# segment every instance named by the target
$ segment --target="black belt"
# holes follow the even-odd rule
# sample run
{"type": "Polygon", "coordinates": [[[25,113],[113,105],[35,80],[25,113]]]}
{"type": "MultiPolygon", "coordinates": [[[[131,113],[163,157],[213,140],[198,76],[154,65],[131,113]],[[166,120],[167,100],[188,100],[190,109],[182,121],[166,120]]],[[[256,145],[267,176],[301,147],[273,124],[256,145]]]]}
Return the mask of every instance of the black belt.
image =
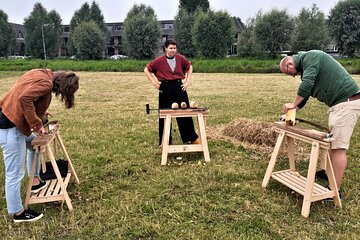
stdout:
{"type": "Polygon", "coordinates": [[[348,101],[352,101],[360,99],[360,92],[357,93],[348,98],[348,101]]]}
{"type": "Polygon", "coordinates": [[[162,80],[160,80],[160,82],[173,83],[181,82],[180,83],[183,81],[180,79],[168,80],[164,79],[162,80]]]}

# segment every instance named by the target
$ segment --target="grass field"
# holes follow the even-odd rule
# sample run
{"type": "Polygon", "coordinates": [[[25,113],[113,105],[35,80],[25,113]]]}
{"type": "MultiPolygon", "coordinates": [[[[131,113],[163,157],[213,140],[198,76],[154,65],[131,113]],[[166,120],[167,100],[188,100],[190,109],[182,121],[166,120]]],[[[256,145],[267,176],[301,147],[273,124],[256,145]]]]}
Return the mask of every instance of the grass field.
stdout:
{"type": "MultiPolygon", "coordinates": [[[[352,147],[349,151],[349,162],[342,188],[343,209],[334,207],[333,203],[316,202],[312,204],[309,219],[301,216],[302,197],[272,179],[266,191],[260,186],[272,152],[251,147],[208,134],[211,163],[204,163],[201,153],[170,155],[168,166],[160,166],[161,153],[157,143],[157,111],[146,116],[144,104],[149,103],[152,108],[157,108],[157,93],[142,73],[98,72],[79,72],[82,82],[76,98],[76,108],[68,111],[54,98],[49,110],[61,124],[61,134],[81,182],[79,186],[71,182],[68,189],[74,208],[73,212],[68,211],[66,204],[52,203],[32,205],[35,210],[43,212],[45,216],[35,223],[15,224],[7,213],[4,192],[4,164],[0,163],[0,235],[7,239],[219,239],[358,239],[360,232],[359,188],[360,184],[360,133],[358,124],[352,139],[352,147]]],[[[283,103],[292,101],[300,80],[278,74],[223,74],[195,73],[188,92],[191,100],[197,101],[199,105],[209,107],[210,113],[207,123],[210,132],[227,125],[234,119],[247,118],[259,121],[273,122],[278,119],[283,103]]],[[[299,117],[327,125],[326,107],[312,99],[304,109],[298,113],[299,117]]],[[[21,72],[0,72],[0,96],[3,96],[21,72]]],[[[283,156],[276,168],[287,167],[287,159],[283,156]]],[[[173,133],[175,143],[180,143],[176,126],[173,133]]],[[[306,170],[306,162],[298,159],[300,169],[306,170]]],[[[356,74],[355,78],[360,84],[360,76],[356,74]]]]}

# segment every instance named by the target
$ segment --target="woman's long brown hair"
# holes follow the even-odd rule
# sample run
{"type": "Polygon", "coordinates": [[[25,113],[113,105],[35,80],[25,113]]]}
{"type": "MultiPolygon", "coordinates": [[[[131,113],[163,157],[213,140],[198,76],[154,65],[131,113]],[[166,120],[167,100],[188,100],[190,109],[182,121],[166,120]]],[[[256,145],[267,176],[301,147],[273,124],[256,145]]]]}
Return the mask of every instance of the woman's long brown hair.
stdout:
{"type": "Polygon", "coordinates": [[[74,106],[75,96],[74,96],[79,87],[79,78],[74,72],[68,71],[58,71],[60,72],[55,72],[54,77],[53,91],[55,94],[55,96],[61,95],[61,101],[65,103],[65,107],[67,108],[71,108],[74,106]]]}

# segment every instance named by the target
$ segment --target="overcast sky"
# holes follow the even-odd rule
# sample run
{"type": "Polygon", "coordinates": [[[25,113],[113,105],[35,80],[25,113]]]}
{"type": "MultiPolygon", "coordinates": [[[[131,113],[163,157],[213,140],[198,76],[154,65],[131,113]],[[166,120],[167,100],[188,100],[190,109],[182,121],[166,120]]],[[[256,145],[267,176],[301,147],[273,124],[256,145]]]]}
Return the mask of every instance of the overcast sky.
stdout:
{"type": "MultiPolygon", "coordinates": [[[[245,24],[247,19],[255,16],[257,12],[261,9],[263,13],[268,12],[274,8],[281,10],[286,9],[290,15],[297,15],[302,7],[310,8],[314,2],[327,17],[330,10],[334,7],[339,0],[209,0],[210,6],[213,10],[225,10],[232,16],[240,17],[245,24]]],[[[69,24],[74,12],[80,8],[83,3],[88,2],[90,5],[92,1],[80,0],[0,0],[0,9],[8,15],[9,22],[22,24],[25,17],[29,16],[36,2],[40,2],[48,11],[55,10],[60,14],[63,24],[69,24]]],[[[105,19],[105,22],[123,22],[127,13],[135,3],[139,4],[143,3],[151,6],[155,11],[158,20],[172,20],[177,12],[179,1],[175,0],[97,0],[105,19]]]]}

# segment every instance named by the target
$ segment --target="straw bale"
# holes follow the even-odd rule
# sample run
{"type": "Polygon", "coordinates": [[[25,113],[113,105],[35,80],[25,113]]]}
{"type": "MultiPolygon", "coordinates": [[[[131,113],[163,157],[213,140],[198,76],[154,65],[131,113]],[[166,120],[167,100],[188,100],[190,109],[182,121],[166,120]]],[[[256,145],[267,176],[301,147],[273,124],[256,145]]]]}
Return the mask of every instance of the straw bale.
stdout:
{"type": "Polygon", "coordinates": [[[222,134],[236,139],[239,141],[262,146],[269,146],[273,147],[275,144],[278,135],[273,127],[273,124],[271,123],[259,121],[244,118],[240,118],[233,121],[227,126],[222,130],[222,134]]]}

